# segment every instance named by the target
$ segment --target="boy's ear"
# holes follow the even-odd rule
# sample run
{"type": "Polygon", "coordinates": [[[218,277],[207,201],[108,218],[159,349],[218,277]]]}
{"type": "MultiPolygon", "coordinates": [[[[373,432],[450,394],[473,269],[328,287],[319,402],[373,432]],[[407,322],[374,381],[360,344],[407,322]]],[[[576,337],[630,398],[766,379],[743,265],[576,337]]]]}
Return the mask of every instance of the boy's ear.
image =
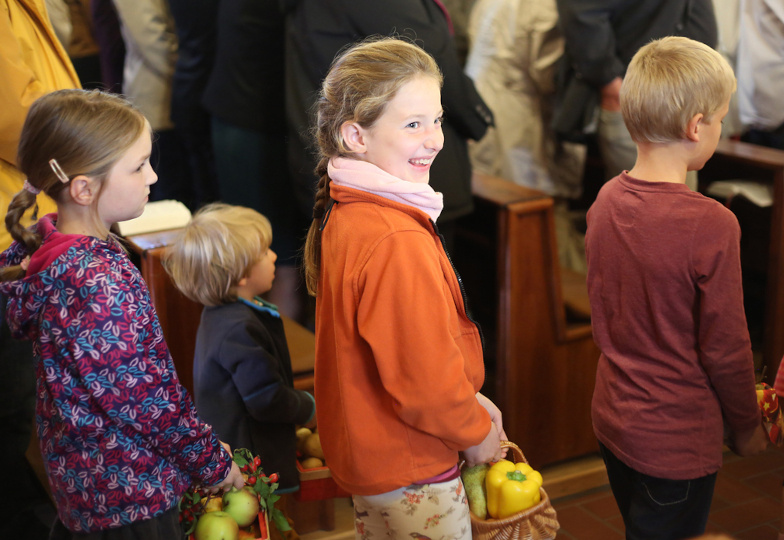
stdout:
{"type": "Polygon", "coordinates": [[[80,205],[87,206],[91,205],[93,203],[97,190],[97,184],[95,180],[85,175],[79,175],[70,180],[68,187],[69,192],[73,201],[80,205]]]}
{"type": "Polygon", "coordinates": [[[702,113],[698,113],[691,118],[687,124],[686,129],[686,137],[690,140],[694,142],[699,142],[701,133],[701,129],[703,124],[704,116],[702,113]]]}
{"type": "Polygon", "coordinates": [[[341,130],[340,130],[343,141],[348,150],[355,154],[362,154],[366,153],[367,149],[364,139],[365,130],[357,122],[344,122],[341,126],[341,130]]]}

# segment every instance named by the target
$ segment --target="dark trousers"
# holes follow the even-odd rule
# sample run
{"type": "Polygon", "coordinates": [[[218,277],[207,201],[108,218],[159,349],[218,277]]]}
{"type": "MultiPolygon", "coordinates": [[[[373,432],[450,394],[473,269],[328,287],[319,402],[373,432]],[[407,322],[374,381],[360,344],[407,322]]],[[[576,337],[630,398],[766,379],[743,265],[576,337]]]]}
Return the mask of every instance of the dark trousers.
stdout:
{"type": "Polygon", "coordinates": [[[36,399],[36,382],[31,341],[21,341],[12,338],[4,317],[6,302],[5,297],[0,297],[0,507],[15,509],[0,520],[0,539],[21,538],[32,540],[45,539],[54,519],[54,508],[27,460],[26,454],[34,427],[34,419],[36,399]]]}
{"type": "Polygon", "coordinates": [[[292,266],[297,265],[297,259],[310,223],[310,214],[304,215],[300,212],[293,187],[286,168],[286,143],[284,134],[266,133],[243,128],[212,117],[212,138],[221,200],[225,203],[249,207],[265,215],[271,223],[273,233],[272,248],[278,256],[277,265],[292,266]]]}
{"type": "Polygon", "coordinates": [[[605,463],[611,488],[625,524],[627,540],[681,540],[703,534],[707,523],[716,479],[716,473],[690,480],[673,480],[658,478],[643,474],[629,467],[618,459],[613,453],[600,443],[600,451],[605,463]]]}
{"type": "Polygon", "coordinates": [[[179,511],[176,506],[157,517],[137,522],[123,527],[90,533],[73,533],[67,530],[58,519],[55,523],[50,534],[49,540],[181,540],[185,538],[179,522],[179,511]]]}
{"type": "Polygon", "coordinates": [[[742,141],[773,148],[784,149],[784,123],[778,127],[769,131],[757,129],[750,129],[741,136],[742,141]]]}

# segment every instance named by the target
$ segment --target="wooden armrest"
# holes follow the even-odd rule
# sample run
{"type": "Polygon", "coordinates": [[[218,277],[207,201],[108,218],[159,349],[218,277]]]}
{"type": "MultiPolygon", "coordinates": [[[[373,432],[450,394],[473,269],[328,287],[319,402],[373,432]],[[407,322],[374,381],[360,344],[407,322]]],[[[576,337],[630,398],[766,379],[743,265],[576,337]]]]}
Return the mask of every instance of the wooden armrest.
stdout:
{"type": "Polygon", "coordinates": [[[519,185],[511,181],[501,178],[474,171],[472,178],[472,192],[474,196],[488,201],[499,206],[506,206],[514,203],[536,201],[536,200],[551,199],[546,193],[519,185]]]}
{"type": "Polygon", "coordinates": [[[591,316],[591,311],[586,282],[586,275],[563,267],[561,269],[561,284],[564,304],[568,315],[574,318],[582,320],[590,320],[591,316]]]}
{"type": "Polygon", "coordinates": [[[756,165],[767,168],[784,168],[784,150],[776,149],[730,139],[720,139],[713,157],[726,158],[730,158],[737,161],[756,165]]]}
{"type": "Polygon", "coordinates": [[[293,373],[296,378],[302,375],[312,374],[314,370],[315,358],[315,336],[312,332],[295,321],[284,315],[282,315],[287,342],[291,359],[293,373]]]}

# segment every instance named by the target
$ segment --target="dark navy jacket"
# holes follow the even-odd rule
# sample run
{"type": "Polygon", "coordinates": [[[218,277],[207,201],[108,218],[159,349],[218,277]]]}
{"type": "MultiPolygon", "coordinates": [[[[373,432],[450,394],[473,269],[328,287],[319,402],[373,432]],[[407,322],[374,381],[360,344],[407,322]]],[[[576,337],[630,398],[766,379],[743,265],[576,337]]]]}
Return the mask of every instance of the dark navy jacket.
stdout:
{"type": "Polygon", "coordinates": [[[194,394],[197,407],[202,418],[211,424],[221,440],[233,448],[247,448],[260,456],[264,472],[268,475],[277,472],[280,476],[280,490],[297,489],[299,481],[296,466],[296,443],[295,426],[307,423],[313,416],[315,405],[310,394],[293,388],[292,367],[282,321],[277,311],[269,307],[259,307],[240,300],[230,304],[204,308],[197,336],[194,364],[194,394]]]}

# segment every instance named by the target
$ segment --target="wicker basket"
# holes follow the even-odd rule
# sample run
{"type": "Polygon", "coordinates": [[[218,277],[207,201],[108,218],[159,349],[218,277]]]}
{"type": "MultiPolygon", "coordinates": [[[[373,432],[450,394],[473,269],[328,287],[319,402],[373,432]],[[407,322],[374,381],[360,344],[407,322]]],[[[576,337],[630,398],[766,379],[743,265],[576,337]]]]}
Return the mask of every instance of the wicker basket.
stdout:
{"type": "MultiPolygon", "coordinates": [[[[556,513],[545,490],[540,488],[541,499],[539,503],[532,507],[504,519],[492,519],[482,520],[471,513],[471,521],[474,540],[545,540],[555,538],[559,527],[556,513]]],[[[527,462],[522,450],[513,442],[503,441],[502,446],[510,449],[514,456],[514,462],[527,462]]]]}

